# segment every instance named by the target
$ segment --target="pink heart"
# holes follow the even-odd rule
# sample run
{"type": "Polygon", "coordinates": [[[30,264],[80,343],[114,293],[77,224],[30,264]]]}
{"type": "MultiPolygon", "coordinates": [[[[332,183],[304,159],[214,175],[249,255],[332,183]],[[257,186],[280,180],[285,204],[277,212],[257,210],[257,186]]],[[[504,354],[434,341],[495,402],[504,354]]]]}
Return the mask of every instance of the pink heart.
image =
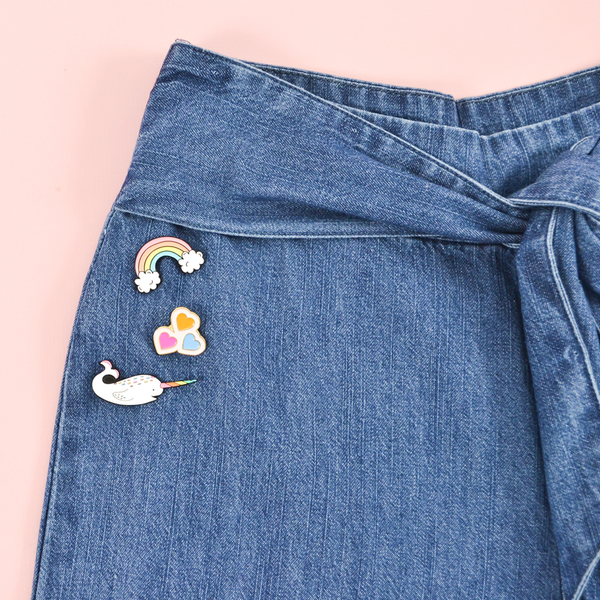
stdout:
{"type": "Polygon", "coordinates": [[[159,337],[159,343],[162,349],[168,349],[174,347],[177,343],[177,338],[171,336],[166,332],[162,332],[159,337]]]}

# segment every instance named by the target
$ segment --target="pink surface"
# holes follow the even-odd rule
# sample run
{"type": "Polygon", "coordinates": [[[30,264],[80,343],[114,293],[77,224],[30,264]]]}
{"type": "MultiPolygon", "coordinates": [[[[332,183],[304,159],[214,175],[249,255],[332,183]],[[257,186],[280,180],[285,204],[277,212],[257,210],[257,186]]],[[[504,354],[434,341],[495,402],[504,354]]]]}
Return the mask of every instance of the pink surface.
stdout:
{"type": "Polygon", "coordinates": [[[147,97],[170,44],[178,38],[233,57],[451,93],[458,97],[488,93],[536,82],[600,64],[598,33],[600,5],[597,0],[506,0],[499,2],[425,0],[421,2],[336,0],[174,1],[107,0],[100,2],[23,0],[4,4],[0,28],[2,86],[0,96],[1,211],[0,238],[2,261],[0,299],[4,329],[0,360],[3,367],[0,433],[0,597],[7,600],[24,600],[30,597],[37,538],[59,389],[70,332],[81,288],[105,217],[125,177],[147,97]]]}

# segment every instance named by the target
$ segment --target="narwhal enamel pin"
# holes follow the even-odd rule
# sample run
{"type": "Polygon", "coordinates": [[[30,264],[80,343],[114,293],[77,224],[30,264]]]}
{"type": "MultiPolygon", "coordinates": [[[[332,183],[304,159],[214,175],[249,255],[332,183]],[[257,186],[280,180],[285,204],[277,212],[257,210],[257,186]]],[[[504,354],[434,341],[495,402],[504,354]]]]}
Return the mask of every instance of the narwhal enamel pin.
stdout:
{"type": "Polygon", "coordinates": [[[167,389],[193,383],[197,380],[190,380],[162,382],[156,377],[148,375],[138,375],[119,381],[119,371],[113,368],[111,361],[105,360],[100,363],[105,369],[95,376],[92,382],[92,388],[95,394],[102,399],[113,404],[132,406],[146,404],[154,401],[167,389]]]}

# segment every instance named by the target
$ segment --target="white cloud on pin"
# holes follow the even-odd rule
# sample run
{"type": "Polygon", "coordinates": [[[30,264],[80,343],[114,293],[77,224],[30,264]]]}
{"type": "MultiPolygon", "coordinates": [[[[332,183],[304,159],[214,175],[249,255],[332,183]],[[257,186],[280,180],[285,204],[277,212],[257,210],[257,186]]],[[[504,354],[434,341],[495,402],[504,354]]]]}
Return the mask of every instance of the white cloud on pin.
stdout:
{"type": "Polygon", "coordinates": [[[202,252],[191,250],[188,252],[183,252],[182,257],[178,262],[181,267],[181,270],[185,273],[191,273],[199,269],[204,262],[204,260],[202,252]]]}
{"type": "Polygon", "coordinates": [[[139,273],[139,278],[134,280],[137,286],[139,291],[143,293],[148,293],[152,290],[156,290],[157,285],[161,283],[160,274],[156,271],[147,270],[147,271],[139,273]]]}

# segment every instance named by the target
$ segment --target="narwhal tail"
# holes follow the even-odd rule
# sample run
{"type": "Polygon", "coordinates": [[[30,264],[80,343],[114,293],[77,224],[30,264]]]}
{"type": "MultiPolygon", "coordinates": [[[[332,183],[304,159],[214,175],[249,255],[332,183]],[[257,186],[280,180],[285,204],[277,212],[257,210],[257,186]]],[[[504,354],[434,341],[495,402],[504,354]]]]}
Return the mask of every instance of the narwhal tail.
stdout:
{"type": "Polygon", "coordinates": [[[161,383],[161,387],[163,388],[167,388],[176,387],[193,383],[197,381],[198,380],[181,380],[183,381],[179,381],[165,382],[161,383]]]}

